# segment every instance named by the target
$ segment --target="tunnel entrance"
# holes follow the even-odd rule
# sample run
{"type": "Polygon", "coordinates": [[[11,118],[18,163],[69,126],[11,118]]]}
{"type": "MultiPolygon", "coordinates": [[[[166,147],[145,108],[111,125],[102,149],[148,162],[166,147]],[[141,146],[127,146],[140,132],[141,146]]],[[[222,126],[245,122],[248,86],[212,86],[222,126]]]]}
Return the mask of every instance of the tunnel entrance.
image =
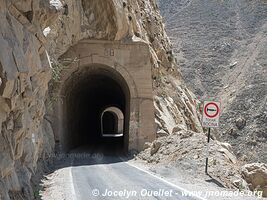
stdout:
{"type": "Polygon", "coordinates": [[[65,96],[63,112],[64,122],[63,147],[65,151],[70,151],[82,147],[107,150],[108,152],[127,151],[128,147],[129,122],[130,112],[129,114],[130,94],[126,81],[116,71],[108,67],[100,65],[95,65],[83,69],[72,74],[65,85],[65,96]]]}
{"type": "Polygon", "coordinates": [[[122,137],[124,132],[124,117],[123,113],[119,108],[115,107],[109,107],[103,111],[101,117],[101,131],[102,137],[122,137]]]}
{"type": "Polygon", "coordinates": [[[66,152],[84,145],[102,147],[106,140],[111,147],[123,147],[124,151],[142,151],[146,142],[151,142],[156,138],[155,123],[155,117],[153,101],[153,90],[150,55],[149,46],[145,43],[141,42],[96,40],[85,39],[72,46],[59,58],[65,66],[60,73],[60,81],[53,85],[58,99],[55,103],[53,120],[52,124],[56,141],[60,150],[66,152]],[[112,107],[117,108],[121,113],[121,115],[116,111],[109,109],[112,107]],[[106,111],[108,116],[102,116],[106,113],[102,111],[106,111]],[[113,113],[113,117],[109,116],[113,113]]]}

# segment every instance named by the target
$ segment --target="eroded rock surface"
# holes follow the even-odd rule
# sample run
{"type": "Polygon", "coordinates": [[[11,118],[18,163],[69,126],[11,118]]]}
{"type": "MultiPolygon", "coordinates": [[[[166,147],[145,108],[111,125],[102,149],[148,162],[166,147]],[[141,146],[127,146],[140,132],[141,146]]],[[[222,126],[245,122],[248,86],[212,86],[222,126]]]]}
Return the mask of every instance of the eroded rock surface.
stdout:
{"type": "Polygon", "coordinates": [[[51,131],[47,131],[50,125],[44,117],[45,113],[45,102],[48,86],[48,82],[51,76],[49,59],[45,49],[45,41],[42,32],[42,26],[46,26],[53,18],[58,16],[59,10],[50,5],[48,1],[10,1],[0,0],[0,45],[1,49],[0,54],[0,75],[1,79],[0,90],[0,180],[0,198],[5,200],[10,198],[19,199],[24,196],[30,198],[32,193],[31,182],[31,177],[36,170],[38,159],[45,159],[50,152],[54,143],[53,136],[51,131]]]}
{"type": "Polygon", "coordinates": [[[251,190],[255,190],[262,191],[264,197],[267,197],[267,165],[262,163],[254,163],[250,164],[247,164],[242,167],[242,174],[244,178],[247,182],[249,187],[251,190]]]}

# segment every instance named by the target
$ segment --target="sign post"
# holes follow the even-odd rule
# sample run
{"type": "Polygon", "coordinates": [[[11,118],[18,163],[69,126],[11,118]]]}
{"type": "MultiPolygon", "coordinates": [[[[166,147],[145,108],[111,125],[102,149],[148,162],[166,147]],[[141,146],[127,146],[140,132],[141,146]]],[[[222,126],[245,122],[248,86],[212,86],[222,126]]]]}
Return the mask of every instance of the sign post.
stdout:
{"type": "Polygon", "coordinates": [[[220,104],[220,102],[210,101],[209,101],[205,101],[204,104],[202,122],[202,126],[204,127],[208,127],[208,131],[207,148],[206,162],[205,169],[205,173],[208,174],[208,165],[209,149],[210,135],[211,127],[218,127],[219,125],[220,104]]]}
{"type": "Polygon", "coordinates": [[[207,145],[207,149],[206,162],[205,169],[205,173],[208,174],[208,164],[209,150],[210,135],[210,128],[208,128],[208,134],[207,145]]]}

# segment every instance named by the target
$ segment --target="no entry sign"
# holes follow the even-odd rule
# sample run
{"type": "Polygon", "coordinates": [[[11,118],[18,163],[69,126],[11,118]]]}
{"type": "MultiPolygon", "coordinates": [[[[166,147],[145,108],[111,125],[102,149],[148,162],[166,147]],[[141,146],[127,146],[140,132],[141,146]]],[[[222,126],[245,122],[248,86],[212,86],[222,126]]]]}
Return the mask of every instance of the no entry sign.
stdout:
{"type": "Polygon", "coordinates": [[[202,126],[205,127],[217,127],[219,126],[219,122],[220,106],[220,102],[210,101],[206,101],[205,100],[203,109],[202,126]]]}

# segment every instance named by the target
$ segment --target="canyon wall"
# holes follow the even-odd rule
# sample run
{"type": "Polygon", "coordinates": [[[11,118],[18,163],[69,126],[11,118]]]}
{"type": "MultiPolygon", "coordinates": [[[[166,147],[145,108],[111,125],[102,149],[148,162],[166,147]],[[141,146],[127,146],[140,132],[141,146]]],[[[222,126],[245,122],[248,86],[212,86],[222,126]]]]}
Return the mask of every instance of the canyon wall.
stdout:
{"type": "Polygon", "coordinates": [[[263,0],[256,1],[240,0],[221,1],[209,0],[159,0],[160,11],[165,19],[167,32],[173,42],[174,52],[186,82],[192,91],[196,94],[199,99],[204,100],[208,99],[221,101],[222,105],[221,126],[213,131],[214,137],[219,140],[228,142],[232,145],[237,156],[244,162],[266,162],[267,141],[267,89],[266,85],[267,79],[267,61],[266,57],[267,41],[266,33],[267,29],[267,3],[263,0]]]}

